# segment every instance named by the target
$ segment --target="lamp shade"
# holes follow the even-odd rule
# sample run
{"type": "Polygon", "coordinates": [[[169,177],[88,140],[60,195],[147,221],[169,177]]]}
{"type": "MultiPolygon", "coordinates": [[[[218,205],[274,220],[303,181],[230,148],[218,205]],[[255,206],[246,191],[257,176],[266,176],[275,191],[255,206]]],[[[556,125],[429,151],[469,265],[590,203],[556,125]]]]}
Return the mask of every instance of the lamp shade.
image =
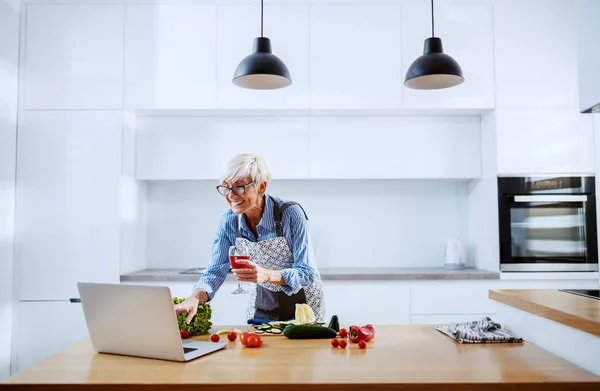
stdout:
{"type": "Polygon", "coordinates": [[[412,63],[407,72],[404,84],[409,88],[425,90],[449,88],[459,85],[465,80],[461,69],[458,63],[450,56],[444,53],[441,39],[437,37],[432,37],[425,40],[423,54],[412,63]]]}
{"type": "Polygon", "coordinates": [[[259,37],[254,39],[253,53],[244,58],[237,67],[234,73],[233,84],[243,88],[263,90],[276,89],[289,86],[292,82],[289,71],[284,62],[272,53],[270,39],[265,37],[259,37]]]}

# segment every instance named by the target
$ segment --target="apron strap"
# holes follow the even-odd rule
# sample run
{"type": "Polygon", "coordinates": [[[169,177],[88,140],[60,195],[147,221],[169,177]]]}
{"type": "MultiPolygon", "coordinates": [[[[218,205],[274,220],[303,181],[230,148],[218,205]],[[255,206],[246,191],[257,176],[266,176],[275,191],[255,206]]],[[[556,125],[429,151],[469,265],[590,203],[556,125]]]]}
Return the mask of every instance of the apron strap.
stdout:
{"type": "Polygon", "coordinates": [[[277,238],[283,236],[283,232],[282,217],[284,210],[288,207],[295,204],[299,205],[304,213],[306,219],[309,220],[306,213],[300,204],[292,201],[287,202],[279,206],[276,201],[273,197],[269,195],[273,203],[273,215],[277,238]]]}

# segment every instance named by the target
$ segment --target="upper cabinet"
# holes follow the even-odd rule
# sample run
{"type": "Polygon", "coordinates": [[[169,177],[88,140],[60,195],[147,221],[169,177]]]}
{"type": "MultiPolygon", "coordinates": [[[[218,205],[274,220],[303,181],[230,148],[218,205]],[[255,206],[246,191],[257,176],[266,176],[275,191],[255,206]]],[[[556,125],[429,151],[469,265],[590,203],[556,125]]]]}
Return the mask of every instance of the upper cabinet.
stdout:
{"type": "MultiPolygon", "coordinates": [[[[488,4],[443,2],[435,5],[435,36],[441,37],[444,51],[459,63],[465,77],[465,82],[456,87],[439,90],[417,90],[403,87],[403,108],[438,108],[451,109],[455,108],[484,109],[494,107],[494,65],[493,20],[492,6],[488,4]]],[[[405,2],[402,8],[402,69],[401,76],[404,78],[408,69],[414,60],[423,54],[424,39],[431,37],[431,7],[428,1],[405,2]]]]}
{"type": "Polygon", "coordinates": [[[201,179],[218,180],[224,163],[231,157],[239,153],[257,153],[263,155],[269,162],[272,168],[274,178],[283,179],[300,179],[309,177],[308,147],[309,143],[308,118],[304,117],[140,117],[136,123],[136,178],[140,180],[176,180],[201,179]]]}
{"type": "Polygon", "coordinates": [[[125,107],[139,109],[199,109],[216,107],[216,88],[217,66],[216,60],[217,42],[217,6],[204,6],[182,5],[175,6],[161,5],[132,5],[125,8],[125,107]]]}
{"type": "Polygon", "coordinates": [[[497,110],[496,114],[497,138],[497,153],[498,171],[499,175],[564,174],[589,174],[595,172],[594,159],[594,125],[592,116],[581,114],[575,109],[549,109],[507,110],[497,110]]]}
{"type": "Polygon", "coordinates": [[[27,13],[25,58],[25,109],[117,109],[122,107],[123,53],[123,6],[109,5],[27,5],[27,13]]]}
{"type": "Polygon", "coordinates": [[[310,170],[311,178],[320,179],[340,179],[369,178],[386,179],[399,178],[422,179],[466,179],[479,178],[481,174],[481,142],[479,117],[473,116],[457,117],[437,116],[426,117],[383,116],[379,117],[310,117],[310,170]]]}
{"type": "Polygon", "coordinates": [[[281,59],[287,66],[292,80],[291,86],[282,89],[262,91],[246,89],[235,86],[232,82],[235,70],[242,59],[251,54],[253,50],[254,39],[261,36],[261,15],[259,6],[247,5],[239,5],[219,6],[218,12],[217,69],[217,107],[225,109],[263,108],[284,109],[307,109],[309,102],[309,7],[300,5],[274,5],[266,4],[264,8],[264,24],[263,35],[271,40],[272,53],[281,59]]]}
{"type": "Polygon", "coordinates": [[[572,3],[567,1],[530,2],[526,4],[498,1],[494,6],[495,50],[496,62],[496,107],[501,108],[578,108],[577,42],[575,20],[575,9],[572,3]]]}
{"type": "Polygon", "coordinates": [[[393,109],[400,108],[403,82],[401,55],[402,51],[401,26],[401,7],[381,5],[356,5],[345,4],[334,6],[310,6],[310,107],[320,109],[393,109]]]}

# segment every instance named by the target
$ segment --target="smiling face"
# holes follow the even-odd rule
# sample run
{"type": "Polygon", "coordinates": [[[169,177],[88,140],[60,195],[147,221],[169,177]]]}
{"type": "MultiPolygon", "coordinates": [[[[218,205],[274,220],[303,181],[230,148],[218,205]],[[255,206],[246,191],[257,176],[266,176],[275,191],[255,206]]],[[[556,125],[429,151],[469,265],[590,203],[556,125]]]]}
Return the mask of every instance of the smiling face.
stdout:
{"type": "Polygon", "coordinates": [[[258,214],[260,216],[262,213],[263,203],[263,199],[266,189],[266,183],[257,184],[259,183],[251,184],[253,181],[248,177],[244,177],[233,180],[232,182],[224,181],[221,185],[230,186],[245,186],[245,192],[241,195],[237,195],[234,191],[230,191],[228,195],[225,197],[227,202],[235,214],[244,214],[252,216],[258,214]]]}

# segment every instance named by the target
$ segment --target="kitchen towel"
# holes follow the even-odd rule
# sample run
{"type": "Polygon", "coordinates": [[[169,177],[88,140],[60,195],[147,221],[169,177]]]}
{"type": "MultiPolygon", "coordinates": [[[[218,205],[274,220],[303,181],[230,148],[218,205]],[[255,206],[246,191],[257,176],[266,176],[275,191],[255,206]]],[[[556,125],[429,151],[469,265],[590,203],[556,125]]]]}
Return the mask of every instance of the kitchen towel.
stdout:
{"type": "Polygon", "coordinates": [[[448,325],[442,326],[437,326],[436,329],[461,343],[522,343],[523,339],[502,328],[500,324],[487,317],[477,321],[453,322],[448,325]]]}

